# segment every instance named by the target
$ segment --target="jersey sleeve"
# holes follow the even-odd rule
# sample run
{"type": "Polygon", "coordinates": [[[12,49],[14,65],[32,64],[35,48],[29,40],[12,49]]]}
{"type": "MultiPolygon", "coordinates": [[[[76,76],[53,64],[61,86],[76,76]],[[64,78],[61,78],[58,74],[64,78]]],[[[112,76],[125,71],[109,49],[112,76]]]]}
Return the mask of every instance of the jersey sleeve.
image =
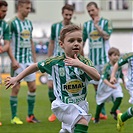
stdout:
{"type": "Polygon", "coordinates": [[[3,34],[3,38],[4,40],[8,40],[8,42],[11,38],[10,34],[9,25],[7,23],[4,28],[5,29],[3,34]]]}
{"type": "Polygon", "coordinates": [[[56,24],[53,24],[51,27],[51,35],[50,39],[53,40],[55,40],[56,36],[55,32],[56,28],[56,24]]]}
{"type": "Polygon", "coordinates": [[[82,34],[83,38],[83,42],[86,42],[87,37],[88,39],[87,30],[87,22],[85,22],[83,26],[83,36],[82,34]]]}
{"type": "Polygon", "coordinates": [[[104,31],[109,35],[111,35],[113,30],[112,23],[110,20],[106,20],[105,23],[104,27],[104,31]]]}
{"type": "MultiPolygon", "coordinates": [[[[128,61],[128,60],[131,56],[131,54],[129,53],[125,54],[118,60],[118,66],[121,66],[129,62],[128,61]]],[[[132,54],[132,56],[133,56],[133,55],[132,54]]]]}
{"type": "Polygon", "coordinates": [[[124,75],[123,74],[121,66],[119,69],[120,69],[120,78],[122,79],[124,75]]]}
{"type": "Polygon", "coordinates": [[[44,61],[38,62],[38,66],[39,70],[43,73],[45,72],[51,75],[52,73],[52,63],[49,63],[48,60],[46,60],[44,61]]]}

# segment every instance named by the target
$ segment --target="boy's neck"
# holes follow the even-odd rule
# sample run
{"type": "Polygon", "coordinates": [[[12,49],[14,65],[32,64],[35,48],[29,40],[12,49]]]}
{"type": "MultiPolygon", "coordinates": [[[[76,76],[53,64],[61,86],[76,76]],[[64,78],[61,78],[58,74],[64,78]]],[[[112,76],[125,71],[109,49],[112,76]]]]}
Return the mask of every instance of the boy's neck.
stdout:
{"type": "Polygon", "coordinates": [[[109,62],[113,67],[115,64],[115,63],[111,61],[109,62]]]}

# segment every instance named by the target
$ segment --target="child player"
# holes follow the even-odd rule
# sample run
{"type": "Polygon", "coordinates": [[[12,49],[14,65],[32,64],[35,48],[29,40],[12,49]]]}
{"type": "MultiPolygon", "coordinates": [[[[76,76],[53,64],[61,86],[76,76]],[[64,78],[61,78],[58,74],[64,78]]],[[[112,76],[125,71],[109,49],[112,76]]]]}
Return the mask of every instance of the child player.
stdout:
{"type": "Polygon", "coordinates": [[[77,133],[81,132],[83,133],[87,133],[88,127],[88,121],[89,123],[91,117],[88,113],[88,104],[86,100],[88,81],[93,80],[91,79],[98,81],[100,78],[100,76],[96,69],[93,67],[92,62],[88,59],[84,57],[79,54],[82,50],[83,41],[82,40],[82,32],[81,28],[75,25],[70,25],[65,27],[61,30],[59,43],[61,47],[64,50],[65,54],[51,58],[45,60],[34,64],[25,69],[24,71],[15,77],[7,77],[5,81],[5,83],[6,89],[10,87],[10,86],[14,87],[22,79],[29,74],[30,74],[39,70],[43,73],[46,72],[51,75],[52,75],[54,83],[54,93],[57,99],[52,102],[52,110],[58,119],[58,120],[62,122],[62,128],[59,133],[77,133]]]}
{"type": "MultiPolygon", "coordinates": [[[[129,52],[131,53],[127,53],[122,56],[117,62],[114,66],[111,76],[110,82],[114,83],[112,84],[117,83],[117,80],[115,76],[116,73],[119,68],[120,67],[127,63],[128,63],[128,80],[126,84],[126,87],[129,92],[130,96],[129,103],[133,104],[133,52],[129,52]]],[[[121,131],[124,125],[124,122],[130,118],[133,117],[133,106],[131,107],[129,107],[127,111],[126,111],[122,114],[123,113],[119,113],[117,117],[117,127],[118,131],[121,131]]]]}
{"type": "MultiPolygon", "coordinates": [[[[122,89],[120,85],[121,84],[117,82],[116,84],[111,84],[110,81],[110,77],[114,64],[118,61],[120,54],[119,50],[116,48],[113,47],[109,49],[108,54],[109,58],[109,62],[106,64],[105,64],[103,72],[101,76],[101,77],[100,81],[98,85],[98,89],[96,97],[97,106],[96,111],[94,123],[98,123],[99,121],[99,115],[103,106],[104,106],[104,103],[108,101],[112,101],[112,97],[114,102],[112,109],[111,107],[111,111],[110,114],[113,115],[113,116],[115,120],[117,119],[117,115],[116,111],[120,105],[123,97],[122,89]]],[[[118,81],[119,77],[120,78],[122,79],[124,86],[125,84],[125,82],[123,76],[121,66],[117,71],[116,75],[115,75],[118,81]]]]}

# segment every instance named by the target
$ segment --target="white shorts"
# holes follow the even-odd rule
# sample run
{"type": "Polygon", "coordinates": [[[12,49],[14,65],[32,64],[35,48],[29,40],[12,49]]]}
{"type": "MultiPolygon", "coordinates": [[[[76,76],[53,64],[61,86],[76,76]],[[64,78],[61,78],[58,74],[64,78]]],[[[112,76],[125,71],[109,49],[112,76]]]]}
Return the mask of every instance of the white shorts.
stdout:
{"type": "Polygon", "coordinates": [[[129,103],[133,104],[133,83],[131,81],[127,81],[126,85],[126,89],[127,89],[130,95],[129,103]]]}
{"type": "Polygon", "coordinates": [[[99,105],[106,102],[112,101],[112,97],[114,100],[118,97],[123,97],[123,94],[122,89],[119,83],[118,83],[114,85],[118,88],[115,89],[111,88],[105,84],[101,79],[99,82],[97,93],[96,96],[96,103],[99,105]]]}
{"type": "Polygon", "coordinates": [[[91,118],[91,115],[88,114],[88,103],[85,101],[80,102],[78,105],[70,103],[70,104],[63,103],[61,100],[57,100],[57,99],[53,101],[52,104],[52,110],[54,114],[55,114],[58,119],[58,120],[62,122],[62,129],[66,130],[70,133],[73,133],[74,131],[75,124],[83,117],[89,122],[91,118]]]}
{"type": "MultiPolygon", "coordinates": [[[[34,63],[26,63],[24,64],[20,63],[19,65],[21,66],[16,70],[14,72],[13,76],[15,77],[19,74],[29,66],[34,63]]],[[[36,75],[37,74],[33,73],[29,75],[24,78],[25,81],[30,82],[35,81],[36,77],[36,75]]]]}

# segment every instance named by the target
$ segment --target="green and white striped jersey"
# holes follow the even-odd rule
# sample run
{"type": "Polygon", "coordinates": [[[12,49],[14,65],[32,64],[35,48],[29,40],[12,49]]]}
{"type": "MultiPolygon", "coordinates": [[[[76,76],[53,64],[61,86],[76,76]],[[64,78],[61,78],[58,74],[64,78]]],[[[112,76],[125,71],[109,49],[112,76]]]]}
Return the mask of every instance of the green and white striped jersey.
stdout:
{"type": "Polygon", "coordinates": [[[132,82],[133,84],[133,52],[129,52],[131,53],[127,53],[122,56],[118,61],[118,66],[121,66],[127,63],[128,63],[128,75],[127,76],[128,80],[132,82]]]}
{"type": "Polygon", "coordinates": [[[11,37],[10,34],[9,25],[7,24],[8,23],[3,20],[0,20],[0,40],[3,39],[4,40],[8,40],[9,41],[11,37]]]}
{"type": "MultiPolygon", "coordinates": [[[[108,56],[108,51],[110,47],[109,40],[104,40],[103,37],[101,37],[99,33],[95,27],[93,21],[91,20],[86,22],[85,22],[83,26],[83,40],[85,43],[86,39],[88,39],[89,51],[89,57],[93,62],[95,66],[97,65],[101,65],[107,63],[109,61],[108,56]]],[[[111,35],[112,31],[112,25],[110,21],[106,19],[102,18],[101,18],[98,24],[101,28],[103,30],[108,34],[111,35]]]]}
{"type": "MultiPolygon", "coordinates": [[[[38,63],[38,67],[39,69],[42,73],[46,72],[51,75],[53,79],[54,91],[55,96],[63,102],[66,103],[74,103],[76,104],[80,102],[80,101],[84,101],[86,97],[87,93],[88,81],[92,80],[91,79],[84,71],[76,67],[68,66],[66,66],[64,62],[65,57],[64,53],[62,56],[58,56],[51,58],[49,58],[44,61],[38,63]]],[[[88,59],[80,55],[79,54],[78,59],[84,63],[89,66],[93,66],[92,62],[88,59]]]]}
{"type": "Polygon", "coordinates": [[[54,46],[55,44],[54,51],[53,55],[55,56],[59,55],[59,56],[63,54],[64,52],[64,51],[60,46],[59,42],[60,32],[63,27],[62,21],[57,23],[56,23],[51,26],[51,40],[54,40],[55,42],[54,46]]]}
{"type": "Polygon", "coordinates": [[[32,56],[31,45],[32,34],[33,28],[32,23],[31,21],[26,19],[23,21],[22,21],[16,17],[15,18],[9,21],[10,28],[11,32],[12,46],[14,56],[16,60],[20,63],[29,63],[33,62],[32,56]]]}
{"type": "MultiPolygon", "coordinates": [[[[109,81],[110,81],[110,76],[112,72],[113,68],[113,67],[109,62],[105,64],[104,67],[101,77],[103,80],[106,79],[109,81]]],[[[118,81],[119,79],[120,77],[122,80],[123,76],[122,69],[120,66],[117,71],[115,76],[118,81]]]]}

